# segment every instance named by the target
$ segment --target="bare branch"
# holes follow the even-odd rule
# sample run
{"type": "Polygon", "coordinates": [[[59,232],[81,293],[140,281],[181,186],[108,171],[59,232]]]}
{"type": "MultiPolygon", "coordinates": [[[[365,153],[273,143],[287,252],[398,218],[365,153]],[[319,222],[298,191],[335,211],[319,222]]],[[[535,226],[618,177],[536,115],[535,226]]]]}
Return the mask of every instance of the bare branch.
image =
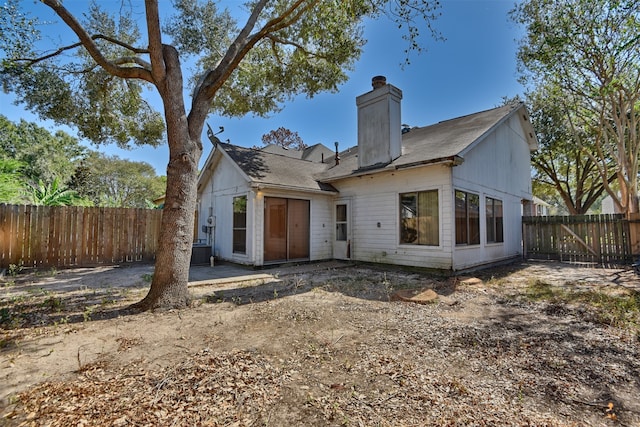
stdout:
{"type": "MultiPolygon", "coordinates": [[[[54,57],[59,55],[66,51],[85,46],[80,42],[69,45],[61,47],[54,52],[37,58],[17,58],[16,61],[22,61],[27,62],[27,65],[34,65],[38,63],[54,57]]],[[[109,36],[104,35],[100,34],[90,36],[92,40],[105,40],[118,45],[132,51],[134,53],[148,53],[148,50],[144,49],[136,48],[120,41],[109,36]]],[[[139,61],[131,61],[136,63],[139,61]]]]}
{"type": "Polygon", "coordinates": [[[298,49],[308,55],[317,58],[321,58],[326,59],[326,55],[319,55],[306,49],[306,47],[298,43],[277,37],[273,34],[268,34],[264,37],[272,41],[273,50],[275,51],[275,45],[279,44],[284,45],[292,46],[298,49]]]}

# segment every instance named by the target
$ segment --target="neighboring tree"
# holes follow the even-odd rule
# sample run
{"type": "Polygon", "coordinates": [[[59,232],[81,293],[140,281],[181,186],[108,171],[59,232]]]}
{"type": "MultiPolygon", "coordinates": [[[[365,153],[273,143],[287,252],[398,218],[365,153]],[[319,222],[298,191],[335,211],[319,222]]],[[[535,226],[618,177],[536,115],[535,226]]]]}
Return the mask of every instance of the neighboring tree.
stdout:
{"type": "Polygon", "coordinates": [[[514,21],[525,25],[527,33],[521,43],[518,55],[524,73],[523,80],[536,85],[549,84],[558,89],[557,101],[562,103],[562,108],[573,121],[573,128],[586,130],[589,138],[580,141],[583,155],[589,157],[598,168],[601,182],[621,212],[634,213],[639,212],[638,195],[638,179],[640,151],[640,3],[636,0],[572,0],[557,2],[542,0],[525,0],[512,11],[514,21]],[[615,181],[610,183],[610,177],[615,174],[615,181]]]}
{"type": "MultiPolygon", "coordinates": [[[[130,142],[160,144],[165,125],[169,153],[166,196],[154,275],[149,294],[137,305],[142,309],[184,307],[190,302],[187,284],[196,206],[198,165],[202,152],[201,137],[206,116],[212,112],[228,116],[241,116],[251,112],[263,116],[282,107],[283,103],[300,93],[312,96],[323,91],[336,91],[360,56],[364,43],[362,27],[364,19],[387,14],[406,27],[409,49],[418,49],[419,28],[426,28],[436,35],[430,27],[440,3],[436,0],[253,0],[246,3],[247,21],[239,28],[228,10],[220,10],[214,1],[177,0],[173,2],[175,12],[166,25],[160,26],[159,0],[146,0],[144,14],[129,9],[116,20],[93,3],[81,22],[59,0],[42,0],[39,4],[50,8],[75,35],[75,40],[65,45],[39,47],[36,21],[20,11],[18,0],[8,0],[0,15],[0,44],[4,52],[0,73],[0,82],[33,112],[61,123],[76,126],[81,136],[95,142],[114,142],[124,145],[130,142]],[[162,100],[165,121],[142,99],[143,88],[155,89],[162,100]],[[190,89],[186,90],[180,54],[195,70],[190,89]],[[141,37],[132,16],[144,16],[147,31],[141,37]],[[190,95],[189,111],[185,103],[185,92],[190,95]]],[[[122,2],[121,10],[132,7],[132,2],[122,2]]]]}
{"type": "Polygon", "coordinates": [[[145,208],[149,206],[148,202],[164,195],[166,184],[164,178],[157,176],[153,167],[148,163],[131,161],[114,156],[109,156],[93,151],[82,161],[81,165],[77,168],[70,187],[77,189],[79,193],[87,196],[98,206],[136,208],[145,208]]]}
{"type": "Polygon", "coordinates": [[[298,133],[283,127],[279,127],[278,129],[270,131],[262,136],[262,142],[264,146],[271,144],[279,145],[284,148],[296,150],[303,150],[308,147],[298,133]]]}
{"type": "Polygon", "coordinates": [[[25,183],[21,171],[24,165],[15,159],[8,159],[0,157],[0,203],[15,204],[23,203],[24,201],[25,183]]]}
{"type": "Polygon", "coordinates": [[[77,192],[66,187],[61,184],[57,177],[50,183],[44,183],[40,181],[36,184],[29,185],[26,192],[29,202],[35,205],[54,206],[93,206],[92,201],[79,196],[77,192]]]}
{"type": "Polygon", "coordinates": [[[51,182],[56,178],[62,183],[68,182],[74,170],[74,164],[85,154],[85,148],[81,146],[78,140],[61,131],[56,131],[54,135],[46,129],[35,124],[22,120],[17,124],[10,121],[0,114],[0,158],[14,159],[23,164],[21,172],[27,181],[36,182],[42,181],[51,182]]]}
{"type": "MultiPolygon", "coordinates": [[[[590,134],[590,129],[577,128],[573,125],[575,121],[570,110],[565,109],[566,99],[557,99],[560,94],[551,87],[538,86],[536,92],[527,93],[527,102],[531,110],[531,121],[538,137],[539,149],[532,154],[533,178],[533,189],[535,194],[551,202],[556,202],[553,192],[557,192],[560,200],[566,207],[568,213],[572,215],[586,214],[591,207],[602,195],[605,189],[598,165],[594,159],[597,153],[594,143],[595,136],[590,134]],[[584,154],[589,151],[591,155],[584,154]]],[[[609,182],[614,181],[616,177],[613,173],[609,178],[609,182]]]]}

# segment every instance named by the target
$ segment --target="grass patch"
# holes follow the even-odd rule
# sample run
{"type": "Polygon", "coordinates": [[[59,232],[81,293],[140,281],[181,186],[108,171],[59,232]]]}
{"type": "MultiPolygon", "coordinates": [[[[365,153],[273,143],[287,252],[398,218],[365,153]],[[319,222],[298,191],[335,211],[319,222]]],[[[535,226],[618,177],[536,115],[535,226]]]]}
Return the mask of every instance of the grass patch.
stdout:
{"type": "Polygon", "coordinates": [[[640,292],[633,290],[628,290],[615,294],[599,290],[574,290],[554,286],[539,280],[533,280],[527,286],[524,297],[530,301],[539,302],[546,302],[560,304],[567,304],[581,305],[587,308],[595,314],[595,319],[600,323],[616,327],[634,329],[640,333],[640,292]]]}

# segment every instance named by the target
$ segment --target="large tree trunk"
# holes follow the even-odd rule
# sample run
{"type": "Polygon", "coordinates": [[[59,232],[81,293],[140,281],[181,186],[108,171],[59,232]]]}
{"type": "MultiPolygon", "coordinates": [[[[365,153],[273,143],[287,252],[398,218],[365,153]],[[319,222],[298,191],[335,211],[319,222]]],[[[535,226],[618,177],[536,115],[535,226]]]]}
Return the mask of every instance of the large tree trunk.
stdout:
{"type": "Polygon", "coordinates": [[[182,76],[176,52],[169,46],[164,46],[163,52],[166,65],[166,77],[159,89],[164,104],[168,143],[170,151],[170,158],[167,169],[167,186],[161,226],[160,239],[156,255],[155,270],[150,290],[146,297],[134,306],[143,310],[154,309],[184,308],[189,305],[188,279],[193,240],[194,223],[197,198],[198,165],[202,152],[202,147],[199,134],[191,135],[183,101],[182,86],[182,76]]]}

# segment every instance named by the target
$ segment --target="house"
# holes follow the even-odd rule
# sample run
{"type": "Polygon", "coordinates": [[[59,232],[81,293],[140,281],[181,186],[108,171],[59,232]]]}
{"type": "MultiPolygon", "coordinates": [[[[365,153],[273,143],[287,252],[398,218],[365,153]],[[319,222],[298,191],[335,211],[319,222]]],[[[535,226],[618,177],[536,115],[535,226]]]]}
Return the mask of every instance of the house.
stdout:
{"type": "Polygon", "coordinates": [[[549,215],[549,211],[552,206],[548,203],[541,199],[535,196],[533,196],[531,207],[532,207],[531,211],[524,213],[525,215],[536,216],[545,216],[549,215]]]}
{"type": "MultiPolygon", "coordinates": [[[[612,195],[606,195],[601,202],[601,214],[619,214],[623,213],[622,211],[616,204],[611,196],[612,195]]],[[[640,193],[638,193],[638,197],[640,200],[640,193]]],[[[618,198],[620,198],[620,194],[618,192],[618,198]]]]}
{"type": "Polygon", "coordinates": [[[215,256],[228,261],[256,266],[293,261],[340,259],[454,270],[460,270],[511,259],[522,255],[521,212],[531,208],[530,151],[537,149],[537,141],[524,104],[508,105],[423,127],[403,128],[401,121],[401,90],[377,76],[372,90],[356,98],[358,113],[358,144],[354,147],[313,161],[294,155],[218,143],[207,159],[198,181],[200,232],[199,239],[209,243],[215,256]]]}

